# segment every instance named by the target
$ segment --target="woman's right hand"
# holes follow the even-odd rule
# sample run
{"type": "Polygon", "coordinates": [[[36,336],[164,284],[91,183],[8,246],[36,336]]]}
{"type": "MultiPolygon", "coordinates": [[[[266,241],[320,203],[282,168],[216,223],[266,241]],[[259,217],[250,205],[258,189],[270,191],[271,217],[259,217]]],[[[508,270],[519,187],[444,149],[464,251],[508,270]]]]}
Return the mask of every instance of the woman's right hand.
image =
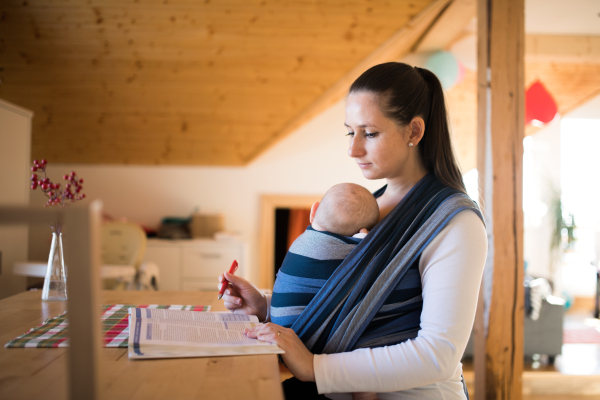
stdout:
{"type": "Polygon", "coordinates": [[[218,288],[220,290],[224,280],[227,279],[229,284],[223,296],[224,304],[227,309],[235,314],[256,315],[260,321],[265,321],[267,314],[267,302],[266,298],[253,284],[238,276],[225,272],[219,276],[219,283],[218,288]]]}

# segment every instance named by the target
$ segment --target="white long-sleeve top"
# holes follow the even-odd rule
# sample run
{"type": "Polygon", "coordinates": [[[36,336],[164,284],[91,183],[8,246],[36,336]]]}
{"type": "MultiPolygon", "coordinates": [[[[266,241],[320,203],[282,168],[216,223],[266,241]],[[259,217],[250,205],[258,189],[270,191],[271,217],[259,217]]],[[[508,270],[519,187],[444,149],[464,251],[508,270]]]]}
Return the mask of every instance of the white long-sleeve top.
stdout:
{"type": "Polygon", "coordinates": [[[396,345],[370,349],[360,349],[344,353],[315,355],[314,360],[315,375],[318,392],[332,399],[351,399],[350,392],[377,392],[380,400],[395,399],[466,399],[461,380],[462,369],[461,358],[470,335],[474,320],[477,300],[487,252],[487,239],[485,229],[479,217],[471,210],[464,210],[456,215],[423,251],[419,265],[422,283],[423,308],[421,316],[420,330],[416,338],[396,345]]]}

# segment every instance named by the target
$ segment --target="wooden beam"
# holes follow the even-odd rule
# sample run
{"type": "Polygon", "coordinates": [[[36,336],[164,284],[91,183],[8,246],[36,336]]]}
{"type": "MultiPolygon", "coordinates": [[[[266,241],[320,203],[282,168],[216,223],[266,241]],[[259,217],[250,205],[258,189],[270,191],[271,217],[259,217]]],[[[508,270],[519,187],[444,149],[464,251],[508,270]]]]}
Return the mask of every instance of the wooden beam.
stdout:
{"type": "Polygon", "coordinates": [[[489,251],[482,289],[483,301],[477,314],[475,337],[475,399],[520,399],[522,395],[523,345],[524,308],[523,303],[523,222],[522,199],[522,171],[524,120],[524,0],[478,0],[478,165],[481,195],[480,202],[483,206],[488,228],[489,251]]]}
{"type": "Polygon", "coordinates": [[[100,380],[101,360],[100,354],[102,339],[100,320],[100,303],[99,299],[100,285],[100,230],[102,210],[102,203],[97,200],[85,208],[74,207],[65,212],[65,258],[68,270],[67,292],[68,296],[67,308],[69,313],[69,379],[68,383],[70,399],[88,399],[92,400],[101,399],[103,390],[100,380]]]}
{"type": "Polygon", "coordinates": [[[68,264],[68,280],[67,284],[69,320],[69,375],[68,391],[70,399],[85,399],[94,400],[102,398],[102,388],[100,384],[100,374],[101,366],[100,351],[102,344],[102,338],[100,322],[99,282],[100,254],[100,232],[102,205],[100,201],[94,201],[87,208],[73,207],[66,210],[42,209],[14,206],[0,207],[0,224],[34,223],[45,220],[55,221],[65,226],[65,258],[68,264]]]}
{"type": "Polygon", "coordinates": [[[526,55],[527,61],[577,62],[575,63],[581,63],[587,62],[596,63],[600,62],[600,36],[551,35],[527,35],[525,43],[526,55]]]}
{"type": "Polygon", "coordinates": [[[16,206],[12,206],[3,206],[0,210],[0,221],[4,224],[13,224],[34,223],[42,221],[55,221],[62,222],[65,214],[62,210],[58,210],[46,208],[43,209],[39,208],[16,206]]]}
{"type": "Polygon", "coordinates": [[[410,52],[414,45],[437,19],[452,0],[435,0],[405,26],[396,32],[374,51],[356,65],[313,102],[299,113],[278,132],[270,137],[247,156],[244,161],[247,163],[285,136],[297,129],[305,123],[345,96],[351,83],[370,67],[385,62],[398,60],[410,52]]]}
{"type": "Polygon", "coordinates": [[[427,32],[414,48],[413,52],[427,52],[445,49],[455,38],[459,36],[476,14],[476,0],[454,0],[443,12],[438,19],[427,32]]]}

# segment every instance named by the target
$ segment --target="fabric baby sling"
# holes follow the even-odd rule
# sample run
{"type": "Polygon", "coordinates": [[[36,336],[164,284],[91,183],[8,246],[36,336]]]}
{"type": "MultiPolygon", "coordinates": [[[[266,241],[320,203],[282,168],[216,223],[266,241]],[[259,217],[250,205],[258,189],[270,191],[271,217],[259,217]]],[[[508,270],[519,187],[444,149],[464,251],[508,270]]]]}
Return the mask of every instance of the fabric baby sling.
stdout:
{"type": "MultiPolygon", "coordinates": [[[[416,337],[420,328],[420,316],[422,311],[421,282],[418,266],[421,252],[458,212],[470,208],[484,221],[477,204],[461,192],[443,185],[433,174],[427,174],[409,192],[403,199],[344,260],[325,282],[293,324],[292,328],[312,353],[338,353],[366,347],[371,348],[397,344],[416,337]]],[[[378,197],[385,191],[384,187],[373,194],[378,197]]]]}

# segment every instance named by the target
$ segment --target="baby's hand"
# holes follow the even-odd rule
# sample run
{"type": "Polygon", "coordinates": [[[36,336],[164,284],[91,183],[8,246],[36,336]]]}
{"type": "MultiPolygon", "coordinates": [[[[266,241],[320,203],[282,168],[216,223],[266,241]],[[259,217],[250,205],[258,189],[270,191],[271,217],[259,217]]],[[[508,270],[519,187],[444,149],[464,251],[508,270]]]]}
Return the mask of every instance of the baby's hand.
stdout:
{"type": "Polygon", "coordinates": [[[359,233],[356,234],[351,237],[362,239],[367,236],[367,235],[369,232],[367,229],[363,228],[361,229],[360,229],[359,233]]]}

